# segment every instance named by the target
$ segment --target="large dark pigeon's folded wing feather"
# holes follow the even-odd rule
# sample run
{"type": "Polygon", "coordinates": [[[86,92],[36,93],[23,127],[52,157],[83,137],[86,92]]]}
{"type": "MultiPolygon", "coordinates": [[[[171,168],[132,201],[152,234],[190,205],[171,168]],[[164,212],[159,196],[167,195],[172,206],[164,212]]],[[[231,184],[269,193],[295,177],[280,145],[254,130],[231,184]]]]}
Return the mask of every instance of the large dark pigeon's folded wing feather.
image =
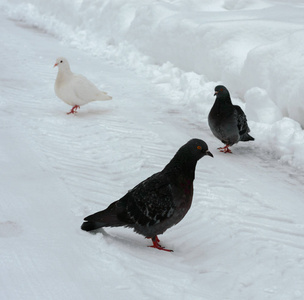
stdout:
{"type": "Polygon", "coordinates": [[[150,226],[158,223],[172,216],[175,208],[173,198],[172,189],[168,179],[163,173],[157,173],[139,184],[127,193],[123,198],[126,206],[125,210],[118,216],[118,218],[128,223],[135,223],[143,226],[147,225],[150,226]]]}

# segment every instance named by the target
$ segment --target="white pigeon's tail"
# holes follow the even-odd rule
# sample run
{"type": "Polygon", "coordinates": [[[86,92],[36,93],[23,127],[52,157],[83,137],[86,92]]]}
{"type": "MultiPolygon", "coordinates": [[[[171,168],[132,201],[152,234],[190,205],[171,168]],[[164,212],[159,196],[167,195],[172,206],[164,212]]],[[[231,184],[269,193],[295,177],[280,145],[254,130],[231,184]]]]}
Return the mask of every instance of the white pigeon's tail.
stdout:
{"type": "Polygon", "coordinates": [[[96,99],[93,100],[98,101],[103,101],[110,100],[113,98],[110,96],[105,92],[100,91],[97,96],[96,99]]]}

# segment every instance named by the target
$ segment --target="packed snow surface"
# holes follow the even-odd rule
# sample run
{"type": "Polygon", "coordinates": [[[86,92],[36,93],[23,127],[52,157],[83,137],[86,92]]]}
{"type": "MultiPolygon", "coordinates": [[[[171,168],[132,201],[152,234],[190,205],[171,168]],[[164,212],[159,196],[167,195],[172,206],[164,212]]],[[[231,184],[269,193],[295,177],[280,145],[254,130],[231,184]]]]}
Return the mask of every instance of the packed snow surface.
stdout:
{"type": "Polygon", "coordinates": [[[304,299],[304,107],[302,90],[304,79],[304,5],[302,1],[258,0],[176,0],[160,1],[120,0],[52,0],[0,0],[0,29],[1,52],[0,97],[0,178],[1,182],[0,223],[0,299],[197,299],[216,300],[255,299],[295,300],[304,299]],[[140,182],[164,167],[182,144],[194,137],[204,139],[215,158],[206,157],[198,162],[192,207],[184,220],[160,236],[161,244],[175,252],[167,253],[146,247],[152,242],[126,228],[114,228],[92,235],[79,229],[84,217],[106,207],[140,182]],[[213,90],[217,84],[224,84],[231,93],[233,103],[240,105],[246,113],[254,142],[240,143],[231,147],[233,154],[221,154],[216,148],[223,145],[211,133],[206,119],[214,101],[213,90]],[[66,115],[70,107],[55,97],[54,87],[57,71],[53,66],[58,56],[65,56],[69,61],[73,72],[84,75],[98,87],[113,96],[113,100],[106,102],[93,102],[81,108],[76,116],[66,115]]]}

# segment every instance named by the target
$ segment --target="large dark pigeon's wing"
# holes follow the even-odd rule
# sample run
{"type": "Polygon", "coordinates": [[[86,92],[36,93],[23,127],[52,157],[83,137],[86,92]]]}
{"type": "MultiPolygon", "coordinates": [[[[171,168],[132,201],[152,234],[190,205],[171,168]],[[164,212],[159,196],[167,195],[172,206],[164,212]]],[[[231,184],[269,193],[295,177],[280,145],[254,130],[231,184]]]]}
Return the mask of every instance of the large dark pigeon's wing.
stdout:
{"type": "Polygon", "coordinates": [[[243,110],[242,110],[240,106],[234,105],[235,110],[236,108],[237,116],[237,128],[238,126],[240,136],[244,135],[246,133],[250,132],[250,130],[247,123],[247,119],[245,114],[243,110]]]}
{"type": "Polygon", "coordinates": [[[125,195],[122,199],[125,205],[125,209],[118,216],[119,219],[129,224],[133,223],[145,226],[151,226],[171,217],[175,209],[171,185],[167,176],[160,172],[155,174],[136,186],[125,195]]]}

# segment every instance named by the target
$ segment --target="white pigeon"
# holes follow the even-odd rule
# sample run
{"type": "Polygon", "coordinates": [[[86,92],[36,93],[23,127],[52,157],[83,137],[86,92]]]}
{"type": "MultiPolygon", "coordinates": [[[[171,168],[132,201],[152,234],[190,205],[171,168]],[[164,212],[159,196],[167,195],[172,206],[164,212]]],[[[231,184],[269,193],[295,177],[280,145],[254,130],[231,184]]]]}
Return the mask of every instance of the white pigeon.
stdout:
{"type": "Polygon", "coordinates": [[[77,109],[81,106],[93,101],[100,101],[109,100],[113,98],[105,92],[101,91],[92,83],[85,77],[79,74],[75,74],[71,71],[70,66],[67,59],[60,57],[56,59],[54,67],[58,66],[58,72],[54,87],[56,95],[62,100],[66,103],[72,106],[72,110],[66,114],[73,114],[77,113],[77,109]]]}

